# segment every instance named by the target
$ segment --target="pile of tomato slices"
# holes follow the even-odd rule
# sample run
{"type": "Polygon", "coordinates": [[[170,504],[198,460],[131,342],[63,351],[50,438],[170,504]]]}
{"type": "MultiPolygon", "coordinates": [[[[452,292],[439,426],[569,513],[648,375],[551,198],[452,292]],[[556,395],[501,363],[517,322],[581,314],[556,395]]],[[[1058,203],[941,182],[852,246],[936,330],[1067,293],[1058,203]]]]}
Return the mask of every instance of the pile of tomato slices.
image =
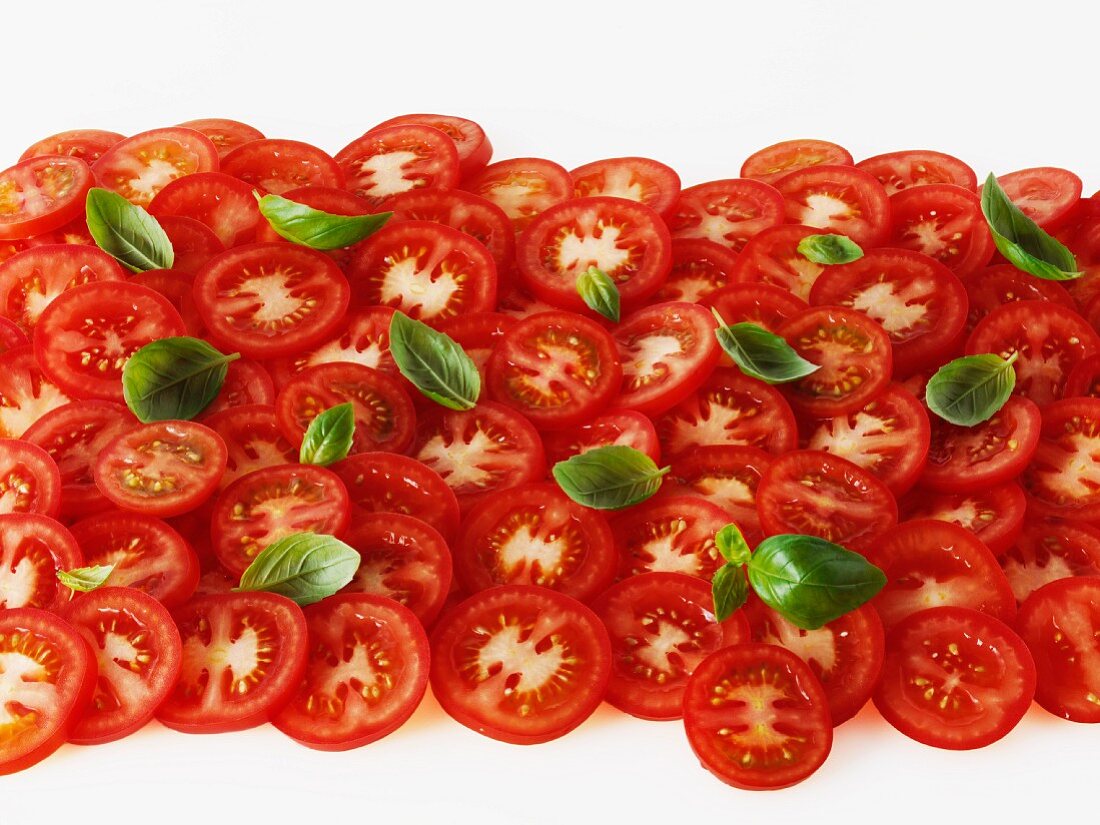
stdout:
{"type": "Polygon", "coordinates": [[[785,141],[752,154],[735,177],[684,187],[672,167],[644,157],[611,158],[570,170],[543,158],[493,159],[486,132],[463,117],[415,114],[385,120],[334,154],[230,120],[206,119],[129,136],[87,129],[42,139],[0,178],[0,774],[27,768],[66,742],[95,745],[129,735],[153,719],[185,733],[233,731],[269,722],[303,745],[331,751],[363,746],[398,729],[430,689],[453,719],[493,739],[526,745],[558,738],[581,724],[603,702],[644,720],[680,719],[704,767],[738,788],[779,788],[804,780],[826,760],[835,728],[872,701],[890,725],[926,745],[968,750],[1004,737],[1033,702],[1073,722],[1100,722],[1100,196],[1082,197],[1082,180],[1063,168],[1029,168],[997,179],[1025,215],[1072,250],[1083,276],[1063,283],[1035,278],[1000,259],[982,212],[974,170],[938,151],[900,151],[861,160],[825,140],[785,141]],[[714,534],[733,521],[752,545],[773,534],[815,535],[861,553],[886,573],[887,585],[872,601],[817,630],[803,630],[757,599],[718,622],[709,581],[722,563],[714,534]],[[129,358],[147,343],[191,335],[237,355],[217,397],[196,419],[140,423],[127,406],[120,375],[129,358]],[[359,571],[341,592],[304,608],[282,595],[233,589],[264,547],[300,531],[336,536],[361,554],[359,571]],[[390,321],[397,310],[450,336],[478,366],[483,389],[473,409],[453,410],[424,397],[399,370],[389,349],[390,321]],[[603,445],[629,445],[670,469],[657,496],[614,513],[582,507],[551,480],[552,464],[603,445]],[[950,359],[981,352],[1015,356],[1016,393],[991,419],[967,428],[931,415],[922,399],[927,378],[950,359]],[[172,242],[173,268],[134,273],[94,244],[84,218],[85,196],[95,185],[148,210],[172,242]],[[323,251],[286,241],[259,212],[256,194],[275,194],[333,215],[393,214],[380,230],[350,247],[323,251]],[[750,322],[776,334],[819,370],[778,387],[745,375],[719,348],[713,310],[728,324],[750,322]],[[356,427],[350,455],[329,467],[299,464],[299,447],[313,418],[337,404],[352,404],[356,427]],[[798,251],[801,240],[817,234],[847,235],[865,254],[853,263],[821,265],[798,251]],[[576,280],[594,267],[612,279],[622,303],[618,323],[590,309],[576,280]],[[57,573],[111,564],[105,585],[77,593],[57,573]]]}

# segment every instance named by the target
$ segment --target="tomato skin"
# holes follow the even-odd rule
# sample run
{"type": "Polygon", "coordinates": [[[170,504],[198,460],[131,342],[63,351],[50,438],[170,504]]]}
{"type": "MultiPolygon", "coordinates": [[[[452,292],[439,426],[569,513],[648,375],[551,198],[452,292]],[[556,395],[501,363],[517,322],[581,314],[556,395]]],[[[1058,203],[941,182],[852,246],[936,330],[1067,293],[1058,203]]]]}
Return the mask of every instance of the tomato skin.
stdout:
{"type": "Polygon", "coordinates": [[[958,158],[939,152],[928,150],[905,150],[877,155],[858,162],[854,166],[875,176],[891,196],[900,191],[934,184],[952,184],[973,191],[977,188],[977,178],[974,170],[958,158]]]}
{"type": "Polygon", "coordinates": [[[217,148],[205,135],[195,130],[182,127],[168,127],[139,133],[122,140],[112,146],[98,158],[92,166],[98,185],[110,190],[139,206],[147,207],[159,191],[172,181],[194,173],[219,171],[219,160],[217,148]]]}
{"type": "Polygon", "coordinates": [[[760,233],[784,222],[784,204],[782,195],[772,186],[757,180],[742,178],[707,182],[684,189],[665,217],[673,238],[704,238],[737,252],[741,251],[749,240],[760,233]]]}
{"type": "Polygon", "coordinates": [[[761,477],[773,459],[769,454],[758,448],[744,445],[714,445],[695,448],[673,462],[661,495],[695,495],[722,508],[731,520],[738,525],[750,547],[756,546],[763,537],[756,505],[756,493],[761,477]]]}
{"type": "Polygon", "coordinates": [[[574,197],[579,198],[606,196],[641,202],[663,216],[673,205],[681,189],[680,176],[670,167],[652,159],[641,157],[624,157],[594,161],[572,170],[570,174],[574,184],[574,197]]]}
{"type": "Polygon", "coordinates": [[[56,573],[62,570],[71,570],[82,566],[83,560],[79,545],[67,529],[51,518],[36,514],[13,513],[0,515],[0,615],[17,608],[32,608],[58,611],[74,594],[57,580],[56,573]]]}
{"type": "Polygon", "coordinates": [[[50,455],[43,449],[27,440],[0,439],[0,513],[30,512],[52,517],[57,517],[60,508],[62,487],[60,472],[50,455]]]}
{"type": "Polygon", "coordinates": [[[995,251],[994,242],[982,212],[979,198],[972,190],[949,184],[932,184],[907,189],[890,196],[891,224],[889,245],[926,254],[940,262],[962,279],[986,267],[995,251]]]}
{"type": "Polygon", "coordinates": [[[414,124],[424,125],[439,130],[451,138],[457,148],[461,175],[467,177],[485,167],[491,158],[493,149],[490,140],[480,125],[473,121],[458,116],[433,114],[408,114],[392,118],[373,127],[371,131],[395,125],[414,124]]]}
{"type": "Polygon", "coordinates": [[[82,213],[86,194],[95,181],[92,170],[84,161],[77,158],[57,155],[42,155],[23,160],[0,173],[0,240],[31,238],[63,227],[82,213]]]}
{"type": "Polygon", "coordinates": [[[728,785],[747,790],[767,790],[785,788],[803,781],[823,764],[831,749],[833,734],[826,693],[807,665],[792,652],[774,645],[746,643],[720,649],[703,661],[693,672],[684,695],[684,720],[689,744],[706,769],[728,785]],[[748,697],[760,695],[763,684],[769,685],[762,710],[772,710],[771,720],[754,725],[745,714],[748,697]],[[730,732],[730,717],[735,728],[746,728],[743,736],[722,743],[723,731],[730,732]]]}
{"type": "Polygon", "coordinates": [[[106,130],[92,129],[79,129],[66,131],[41,139],[25,150],[19,158],[20,161],[43,155],[59,155],[75,157],[89,164],[94,163],[108,148],[125,138],[122,134],[106,130]]]}
{"type": "Polygon", "coordinates": [[[499,206],[475,194],[459,190],[418,189],[402,193],[385,201],[379,208],[393,213],[392,222],[415,220],[436,222],[465,233],[484,245],[493,257],[499,271],[511,266],[515,256],[515,233],[511,221],[499,206]]]}
{"type": "Polygon", "coordinates": [[[649,417],[634,410],[616,410],[607,411],[586,423],[569,430],[559,430],[542,434],[542,441],[546,454],[546,463],[551,466],[593,448],[616,444],[629,446],[644,453],[656,462],[660,462],[660,446],[655,428],[649,417]]]}
{"type": "Polygon", "coordinates": [[[300,141],[267,138],[244,143],[231,151],[221,160],[221,171],[265,193],[281,194],[303,186],[328,186],[341,189],[344,184],[344,175],[336,160],[316,147],[300,141]]]}
{"type": "Polygon", "coordinates": [[[1018,604],[1022,604],[1035,591],[1052,581],[1081,576],[1100,576],[1100,528],[1088,524],[1049,519],[1028,519],[1016,543],[1000,557],[999,561],[1012,588],[1018,604]]]}
{"type": "Polygon", "coordinates": [[[740,176],[771,183],[794,171],[824,164],[844,166],[853,164],[853,158],[850,152],[837,144],[817,139],[798,139],[779,142],[756,151],[745,160],[741,168],[740,176]]]}
{"type": "Polygon", "coordinates": [[[1078,397],[1055,402],[1044,409],[1041,437],[1031,463],[1020,478],[1028,497],[1028,505],[1041,515],[1083,521],[1100,520],[1100,493],[1094,480],[1098,464],[1097,445],[1100,441],[1100,399],[1078,397]]]}
{"type": "Polygon", "coordinates": [[[161,189],[149,204],[149,213],[158,218],[184,217],[199,221],[214,233],[225,249],[259,240],[257,235],[267,223],[260,212],[253,193],[254,187],[228,174],[216,172],[200,172],[173,180],[161,189]]]}
{"type": "Polygon", "coordinates": [[[926,745],[952,750],[981,748],[1002,738],[1024,717],[1036,689],[1036,667],[1023,640],[1006,624],[981,612],[958,607],[936,607],[913,614],[894,628],[888,636],[882,678],[874,696],[875,706],[887,721],[905,735],[926,745]]]}
{"type": "Polygon", "coordinates": [[[980,489],[964,493],[949,493],[918,487],[901,499],[902,520],[929,519],[947,522],[965,528],[975,535],[995,554],[1000,554],[1011,546],[1020,532],[1028,503],[1020,484],[1010,481],[996,486],[985,485],[980,489]]]}
{"type": "Polygon", "coordinates": [[[793,224],[782,224],[762,231],[747,242],[737,258],[730,276],[730,284],[760,285],[780,288],[805,303],[816,280],[825,269],[824,265],[810,261],[797,251],[798,244],[806,237],[821,234],[821,229],[793,224]]]}
{"type": "Polygon", "coordinates": [[[864,248],[884,245],[890,226],[890,204],[884,188],[872,175],[850,166],[819,165],[792,171],[775,181],[774,185],[784,198],[787,222],[799,224],[846,235],[864,248]],[[843,214],[833,209],[824,215],[817,200],[833,202],[846,210],[843,214]]]}
{"type": "Polygon", "coordinates": [[[1017,171],[998,176],[997,180],[1007,196],[1031,219],[1040,227],[1048,230],[1056,228],[1069,216],[1081,197],[1083,188],[1082,180],[1074,172],[1054,167],[1037,167],[1017,171]]]}
{"type": "Polygon", "coordinates": [[[223,158],[233,150],[239,146],[252,141],[265,139],[263,133],[251,126],[236,120],[219,118],[204,118],[185,122],[177,125],[201,132],[216,146],[219,158],[223,158]]]}
{"type": "Polygon", "coordinates": [[[669,495],[654,497],[636,506],[615,514],[609,521],[619,557],[619,578],[624,579],[647,572],[678,572],[692,575],[708,581],[724,562],[715,544],[714,535],[729,522],[729,517],[721,507],[699,497],[686,495],[669,495]]]}
{"type": "Polygon", "coordinates": [[[480,196],[501,207],[517,231],[522,231],[534,217],[551,206],[572,197],[573,191],[573,182],[568,171],[558,164],[548,160],[537,158],[517,158],[492,163],[473,176],[463,180],[461,188],[480,196]]]}
{"type": "Polygon", "coordinates": [[[459,156],[455,143],[442,131],[427,125],[407,122],[374,128],[339,151],[335,157],[349,190],[377,206],[392,196],[415,189],[450,189],[459,183],[459,156]]]}

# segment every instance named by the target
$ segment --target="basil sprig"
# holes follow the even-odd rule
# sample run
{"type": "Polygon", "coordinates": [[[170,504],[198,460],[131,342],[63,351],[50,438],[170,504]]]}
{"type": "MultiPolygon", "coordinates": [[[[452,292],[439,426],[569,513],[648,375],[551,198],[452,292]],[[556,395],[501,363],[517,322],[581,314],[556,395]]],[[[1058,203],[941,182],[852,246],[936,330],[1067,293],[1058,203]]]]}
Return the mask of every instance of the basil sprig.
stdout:
{"type": "Polygon", "coordinates": [[[205,341],[189,337],[170,337],[149,343],[133,354],[123,367],[122,375],[123,393],[127,406],[142,423],[175,419],[190,420],[203,411],[217,396],[225,380],[229,363],[239,358],[239,354],[224,354],[205,341]]]}
{"type": "Polygon", "coordinates": [[[480,376],[473,361],[453,339],[421,322],[412,319],[400,312],[396,312],[391,320],[389,345],[391,354],[400,372],[424,395],[437,403],[454,410],[470,410],[476,405],[481,389],[480,376]]]}
{"type": "Polygon", "coordinates": [[[86,196],[86,220],[89,232],[98,246],[132,271],[137,272],[171,268],[174,262],[174,252],[170,239],[155,218],[141,207],[131,203],[117,193],[101,188],[91,188],[86,196]]]}
{"type": "Polygon", "coordinates": [[[361,563],[361,556],[356,550],[333,536],[304,532],[284,537],[271,544],[259,553],[242,575],[237,591],[265,591],[283,595],[303,606],[315,603],[339,591],[352,580],[361,563]]]}
{"type": "Polygon", "coordinates": [[[346,458],[353,444],[355,426],[354,409],[352,403],[344,403],[320,412],[309,424],[300,449],[299,458],[300,463],[325,466],[346,458]]]}
{"type": "Polygon", "coordinates": [[[711,308],[718,324],[715,334],[723,350],[729,355],[744,374],[770,384],[780,384],[797,380],[818,371],[821,367],[801,357],[783,338],[768,331],[758,325],[746,322],[727,325],[717,309],[711,308]]]}
{"type": "Polygon", "coordinates": [[[988,224],[997,249],[1013,266],[1041,279],[1061,281],[1079,278],[1082,274],[1073,255],[1065,246],[1048,234],[1022,212],[1008,197],[994,175],[990,174],[982,187],[981,198],[981,208],[988,224]]]}
{"type": "Polygon", "coordinates": [[[811,262],[824,265],[830,265],[850,263],[863,257],[864,253],[860,246],[844,235],[832,234],[819,234],[805,237],[797,244],[797,252],[811,262]]]}
{"type": "Polygon", "coordinates": [[[578,293],[589,308],[617,324],[620,319],[620,293],[614,281],[603,271],[593,266],[577,277],[576,286],[578,293]]]}
{"type": "Polygon", "coordinates": [[[659,490],[663,476],[669,472],[669,467],[660,468],[646,453],[624,445],[608,445],[589,450],[556,463],[552,469],[553,477],[563,491],[573,500],[587,507],[604,510],[617,510],[636,504],[649,498],[659,490]]]}
{"type": "Polygon", "coordinates": [[[1016,375],[1013,365],[1018,357],[1018,352],[1013,352],[1007,359],[995,354],[981,354],[958,358],[941,367],[926,383],[925,401],[930,410],[942,419],[959,426],[970,427],[986,421],[1002,408],[1011,395],[1016,383],[1016,375]]]}
{"type": "Polygon", "coordinates": [[[736,525],[727,525],[716,537],[716,545],[728,562],[713,576],[712,585],[716,619],[723,621],[747,600],[749,586],[763,602],[802,629],[817,629],[857,608],[875,596],[887,582],[884,573],[860,555],[819,537],[789,534],[766,537],[751,554],[736,525]],[[743,569],[747,571],[747,583],[743,569]]]}
{"type": "Polygon", "coordinates": [[[274,194],[261,195],[254,191],[260,211],[275,232],[286,240],[318,250],[332,250],[350,246],[372,235],[384,226],[393,213],[389,212],[375,214],[348,216],[325,212],[274,194]]]}
{"type": "Polygon", "coordinates": [[[90,592],[104,585],[110,575],[114,571],[115,564],[76,568],[68,571],[59,570],[56,575],[61,584],[74,591],[81,592],[90,592]]]}

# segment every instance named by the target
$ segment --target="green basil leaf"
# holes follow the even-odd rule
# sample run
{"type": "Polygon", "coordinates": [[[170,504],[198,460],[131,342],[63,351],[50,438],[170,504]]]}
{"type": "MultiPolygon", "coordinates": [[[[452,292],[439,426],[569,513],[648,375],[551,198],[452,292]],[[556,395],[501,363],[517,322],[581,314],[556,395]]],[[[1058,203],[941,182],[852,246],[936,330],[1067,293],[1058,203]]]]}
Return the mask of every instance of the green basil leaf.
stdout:
{"type": "Polygon", "coordinates": [[[770,384],[778,384],[794,381],[816,372],[821,367],[803,358],[782,338],[755,324],[745,322],[727,326],[716,309],[712,309],[719,325],[715,333],[722,348],[733,360],[744,374],[770,384]]]}
{"type": "Polygon", "coordinates": [[[596,267],[592,267],[577,278],[576,287],[579,294],[589,308],[616,323],[620,321],[620,293],[614,281],[601,270],[596,267]]]}
{"type": "Polygon", "coordinates": [[[986,421],[1002,408],[1011,395],[1016,383],[1016,375],[1013,365],[1019,356],[1015,351],[1008,359],[992,354],[981,354],[958,358],[941,367],[927,382],[925,400],[930,410],[942,419],[962,427],[970,427],[986,421]]]}
{"type": "Polygon", "coordinates": [[[850,263],[863,257],[864,253],[860,246],[846,236],[834,234],[808,235],[797,244],[797,252],[812,262],[825,265],[830,265],[850,263]]]}
{"type": "Polygon", "coordinates": [[[309,424],[300,449],[300,463],[326,466],[341,460],[347,456],[352,446],[355,428],[354,406],[350,403],[344,403],[325,410],[316,416],[309,424]]]}
{"type": "Polygon", "coordinates": [[[400,371],[422,394],[445,407],[456,410],[470,410],[476,405],[481,389],[480,376],[473,361],[455,341],[448,336],[397,311],[391,320],[390,331],[390,352],[400,371]]]}
{"type": "Polygon", "coordinates": [[[725,526],[718,531],[715,537],[716,547],[729,564],[742,565],[747,564],[751,557],[751,550],[738,526],[732,523],[725,526]]]}
{"type": "Polygon", "coordinates": [[[862,605],[877,594],[887,582],[884,573],[860,555],[818,537],[799,535],[776,535],[764,539],[757,547],[748,566],[749,583],[761,600],[802,629],[816,629],[862,605]]]}
{"type": "Polygon", "coordinates": [[[981,195],[981,207],[990,229],[996,248],[1015,267],[1042,279],[1061,281],[1079,278],[1082,274],[1072,253],[1062,244],[1039,227],[1018,208],[1007,196],[994,175],[990,174],[982,188],[981,195]]]}
{"type": "Polygon", "coordinates": [[[203,411],[217,396],[224,382],[229,363],[239,358],[239,354],[223,354],[205,341],[188,337],[172,337],[150,342],[133,354],[123,367],[122,375],[123,393],[127,406],[142,423],[164,420],[190,420],[203,411]]]}
{"type": "Polygon", "coordinates": [[[712,594],[715,617],[720,622],[729,618],[731,614],[745,604],[748,594],[748,585],[741,564],[725,564],[716,571],[712,579],[712,594]]]}
{"type": "Polygon", "coordinates": [[[274,194],[261,195],[255,192],[259,205],[259,210],[277,234],[289,241],[318,250],[330,250],[348,247],[372,235],[384,226],[393,213],[389,212],[375,214],[351,216],[333,214],[319,210],[274,194]]]}
{"type": "Polygon", "coordinates": [[[649,498],[659,490],[663,476],[669,472],[669,467],[659,468],[649,456],[631,447],[620,445],[609,445],[592,449],[556,463],[551,471],[560,488],[574,501],[592,509],[615,510],[636,504],[649,498]]]}
{"type": "Polygon", "coordinates": [[[57,570],[57,578],[65,586],[74,591],[83,592],[91,592],[104,584],[116,566],[112,564],[77,568],[69,571],[57,570]]]}
{"type": "Polygon", "coordinates": [[[350,582],[360,566],[361,556],[355,549],[331,536],[304,532],[285,537],[269,545],[259,553],[242,575],[237,591],[267,591],[285,596],[302,606],[312,604],[336,593],[350,582]]]}
{"type": "Polygon", "coordinates": [[[86,197],[86,220],[89,232],[99,247],[134,272],[171,268],[174,262],[174,251],[170,240],[156,219],[141,207],[131,203],[116,193],[102,188],[91,188],[86,197]]]}

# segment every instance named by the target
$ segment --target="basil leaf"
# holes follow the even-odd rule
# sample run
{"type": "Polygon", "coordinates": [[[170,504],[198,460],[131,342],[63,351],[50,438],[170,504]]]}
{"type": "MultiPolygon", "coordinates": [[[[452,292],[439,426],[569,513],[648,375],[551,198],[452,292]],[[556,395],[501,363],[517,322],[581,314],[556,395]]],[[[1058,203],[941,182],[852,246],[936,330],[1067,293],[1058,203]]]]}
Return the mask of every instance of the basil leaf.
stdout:
{"type": "Polygon", "coordinates": [[[736,524],[731,523],[722,528],[716,533],[715,540],[717,549],[729,564],[740,565],[747,564],[751,557],[751,551],[739,528],[736,524]]]}
{"type": "Polygon", "coordinates": [[[134,272],[171,268],[174,262],[174,252],[171,242],[161,226],[145,209],[131,203],[116,193],[102,188],[93,188],[88,191],[86,202],[86,220],[89,232],[99,247],[134,272]]]}
{"type": "Polygon", "coordinates": [[[812,262],[825,265],[843,264],[852,262],[863,257],[864,253],[860,246],[846,236],[834,234],[821,234],[806,236],[797,244],[797,252],[812,262]]]}
{"type": "Polygon", "coordinates": [[[315,603],[339,591],[352,580],[361,563],[361,557],[355,549],[331,536],[304,532],[284,537],[271,544],[259,553],[242,575],[237,591],[265,591],[284,595],[302,606],[315,603]]]}
{"type": "Polygon", "coordinates": [[[74,591],[83,592],[91,592],[104,584],[116,566],[112,564],[77,568],[69,571],[57,570],[57,578],[65,586],[74,591]]]}
{"type": "Polygon", "coordinates": [[[137,418],[144,423],[170,419],[190,420],[204,410],[217,396],[224,382],[229,363],[239,358],[239,354],[225,355],[203,340],[187,337],[172,337],[151,342],[135,352],[125,364],[122,373],[123,394],[127,405],[137,418]]]}
{"type": "Polygon", "coordinates": [[[274,194],[261,195],[254,191],[260,211],[275,232],[286,240],[318,250],[330,250],[348,247],[370,236],[383,227],[392,215],[392,212],[352,216],[338,215],[319,210],[274,194]]]}
{"type": "Polygon", "coordinates": [[[748,566],[749,582],[760,599],[802,629],[816,629],[862,605],[876,595],[887,582],[884,573],[859,554],[817,537],[801,535],[776,535],[764,539],[757,547],[748,566]]]}
{"type": "Polygon", "coordinates": [[[712,579],[712,594],[715,617],[720,622],[729,618],[732,613],[744,605],[748,596],[748,585],[741,564],[725,564],[716,571],[712,579]]]}
{"type": "Polygon", "coordinates": [[[1042,279],[1059,281],[1079,278],[1082,274],[1072,253],[1062,244],[1039,227],[1018,208],[1007,196],[994,175],[990,174],[982,188],[981,197],[981,207],[990,229],[996,248],[1015,267],[1042,279]]]}
{"type": "Polygon", "coordinates": [[[958,358],[941,367],[929,380],[926,386],[925,401],[930,410],[942,419],[962,427],[970,427],[986,421],[1002,408],[1011,395],[1016,383],[1016,374],[1012,366],[1019,356],[1015,351],[1008,359],[992,354],[981,354],[958,358]]]}
{"type": "Polygon", "coordinates": [[[589,308],[616,323],[620,321],[620,293],[614,281],[601,270],[593,266],[577,278],[576,286],[578,293],[589,308]]]}
{"type": "Polygon", "coordinates": [[[400,371],[422,394],[445,407],[456,410],[469,410],[476,405],[481,389],[480,376],[474,363],[459,345],[448,336],[397,311],[391,320],[390,331],[390,352],[400,371]]]}
{"type": "Polygon", "coordinates": [[[734,361],[744,374],[770,384],[778,384],[794,381],[816,372],[821,367],[804,359],[782,338],[755,324],[745,322],[727,326],[716,309],[711,308],[719,325],[715,333],[722,348],[734,361]]]}
{"type": "Polygon", "coordinates": [[[325,466],[344,459],[350,451],[353,442],[355,427],[354,409],[352,403],[344,403],[325,410],[316,416],[309,424],[300,449],[300,463],[325,466]]]}
{"type": "Polygon", "coordinates": [[[649,456],[631,447],[620,445],[610,445],[592,449],[555,464],[551,471],[560,488],[574,501],[592,509],[614,510],[631,506],[647,499],[656,493],[661,485],[663,476],[669,472],[669,467],[659,468],[649,456]]]}

